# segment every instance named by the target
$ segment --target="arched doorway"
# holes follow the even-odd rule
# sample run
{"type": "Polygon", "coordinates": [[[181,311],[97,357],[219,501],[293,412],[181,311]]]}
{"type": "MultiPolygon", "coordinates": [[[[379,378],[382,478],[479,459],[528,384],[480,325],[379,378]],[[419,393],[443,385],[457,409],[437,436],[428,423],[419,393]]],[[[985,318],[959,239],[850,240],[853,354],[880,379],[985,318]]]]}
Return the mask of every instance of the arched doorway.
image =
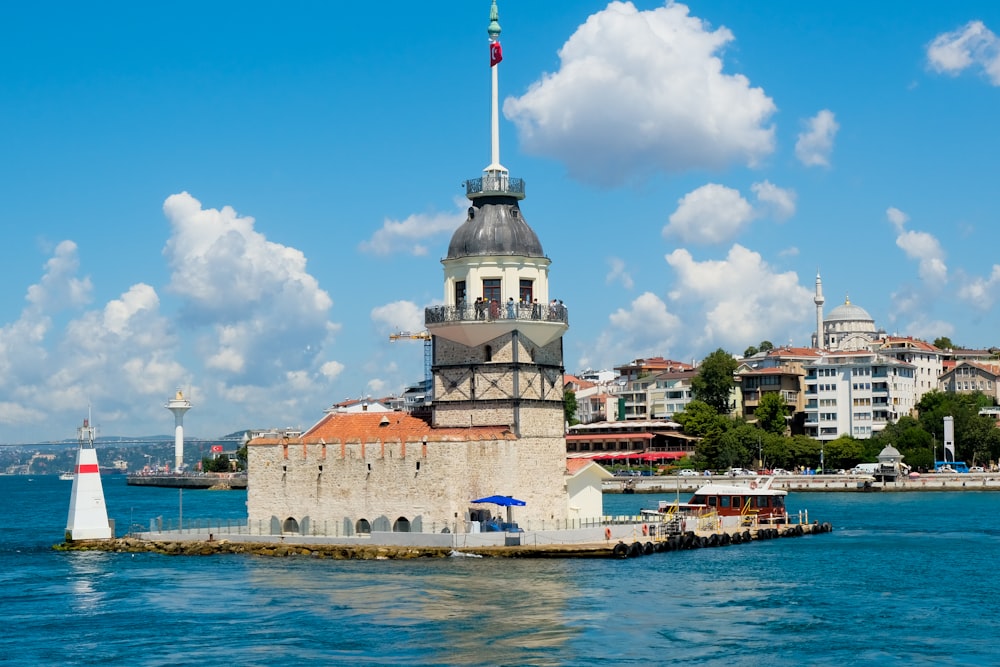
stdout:
{"type": "Polygon", "coordinates": [[[355,525],[355,532],[358,534],[371,534],[371,525],[369,521],[362,518],[357,521],[355,525]]]}
{"type": "Polygon", "coordinates": [[[403,517],[399,517],[393,524],[393,532],[410,532],[410,522],[407,518],[403,517]]]}
{"type": "Polygon", "coordinates": [[[298,534],[300,531],[299,522],[293,517],[288,517],[283,521],[282,526],[282,533],[289,534],[298,534]]]}

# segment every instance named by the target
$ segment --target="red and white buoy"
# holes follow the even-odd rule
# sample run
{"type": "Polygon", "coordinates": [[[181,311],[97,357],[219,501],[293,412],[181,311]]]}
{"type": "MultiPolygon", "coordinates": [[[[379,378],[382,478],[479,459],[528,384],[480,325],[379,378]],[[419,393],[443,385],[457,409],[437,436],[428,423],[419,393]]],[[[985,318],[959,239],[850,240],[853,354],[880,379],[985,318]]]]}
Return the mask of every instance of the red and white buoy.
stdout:
{"type": "Polygon", "coordinates": [[[85,419],[82,427],[78,427],[79,444],[65,537],[67,541],[95,539],[109,539],[113,537],[108,517],[94,442],[96,430],[90,423],[90,419],[85,419]]]}

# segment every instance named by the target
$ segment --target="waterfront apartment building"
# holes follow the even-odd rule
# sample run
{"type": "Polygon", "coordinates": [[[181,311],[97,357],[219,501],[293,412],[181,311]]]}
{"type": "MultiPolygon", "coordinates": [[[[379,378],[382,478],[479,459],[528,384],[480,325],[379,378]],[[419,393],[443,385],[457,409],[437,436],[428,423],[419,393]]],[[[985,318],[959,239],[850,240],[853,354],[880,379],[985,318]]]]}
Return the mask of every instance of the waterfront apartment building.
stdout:
{"type": "Polygon", "coordinates": [[[916,368],[913,364],[865,350],[822,352],[818,358],[805,366],[805,435],[823,441],[828,441],[846,435],[859,439],[867,439],[901,417],[912,413],[916,403],[915,374],[916,368]]]}

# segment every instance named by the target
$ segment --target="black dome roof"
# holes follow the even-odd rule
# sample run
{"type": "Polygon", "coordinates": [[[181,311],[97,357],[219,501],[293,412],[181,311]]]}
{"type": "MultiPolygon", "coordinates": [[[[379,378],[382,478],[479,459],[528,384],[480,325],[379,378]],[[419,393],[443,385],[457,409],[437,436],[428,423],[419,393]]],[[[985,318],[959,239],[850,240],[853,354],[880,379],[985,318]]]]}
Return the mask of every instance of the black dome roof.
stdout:
{"type": "Polygon", "coordinates": [[[490,201],[485,198],[478,199],[469,209],[469,217],[453,234],[446,259],[453,259],[472,256],[508,256],[545,257],[541,244],[536,234],[522,217],[517,203],[509,197],[497,197],[490,201]]]}

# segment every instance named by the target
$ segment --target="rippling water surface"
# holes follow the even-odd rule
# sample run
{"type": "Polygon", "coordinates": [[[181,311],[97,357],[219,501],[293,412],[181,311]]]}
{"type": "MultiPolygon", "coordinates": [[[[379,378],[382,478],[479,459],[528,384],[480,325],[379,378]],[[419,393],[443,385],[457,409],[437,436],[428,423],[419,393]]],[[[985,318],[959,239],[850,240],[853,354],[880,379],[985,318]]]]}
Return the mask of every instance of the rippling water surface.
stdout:
{"type": "MultiPolygon", "coordinates": [[[[789,494],[789,507],[809,509],[810,518],[833,523],[834,533],[622,560],[502,560],[467,558],[409,561],[338,561],[237,556],[185,557],[52,551],[65,527],[71,484],[53,477],[0,477],[0,493],[6,508],[0,534],[0,663],[15,665],[96,664],[175,665],[373,664],[448,665],[848,665],[990,665],[999,662],[1000,618],[992,566],[1000,555],[1000,494],[986,492],[885,494],[789,494]]],[[[121,534],[131,522],[147,525],[152,517],[176,518],[182,504],[185,519],[245,517],[245,492],[187,491],[127,487],[123,478],[104,478],[108,508],[121,534]]],[[[655,505],[660,495],[605,496],[607,514],[624,514],[655,505]]]]}

